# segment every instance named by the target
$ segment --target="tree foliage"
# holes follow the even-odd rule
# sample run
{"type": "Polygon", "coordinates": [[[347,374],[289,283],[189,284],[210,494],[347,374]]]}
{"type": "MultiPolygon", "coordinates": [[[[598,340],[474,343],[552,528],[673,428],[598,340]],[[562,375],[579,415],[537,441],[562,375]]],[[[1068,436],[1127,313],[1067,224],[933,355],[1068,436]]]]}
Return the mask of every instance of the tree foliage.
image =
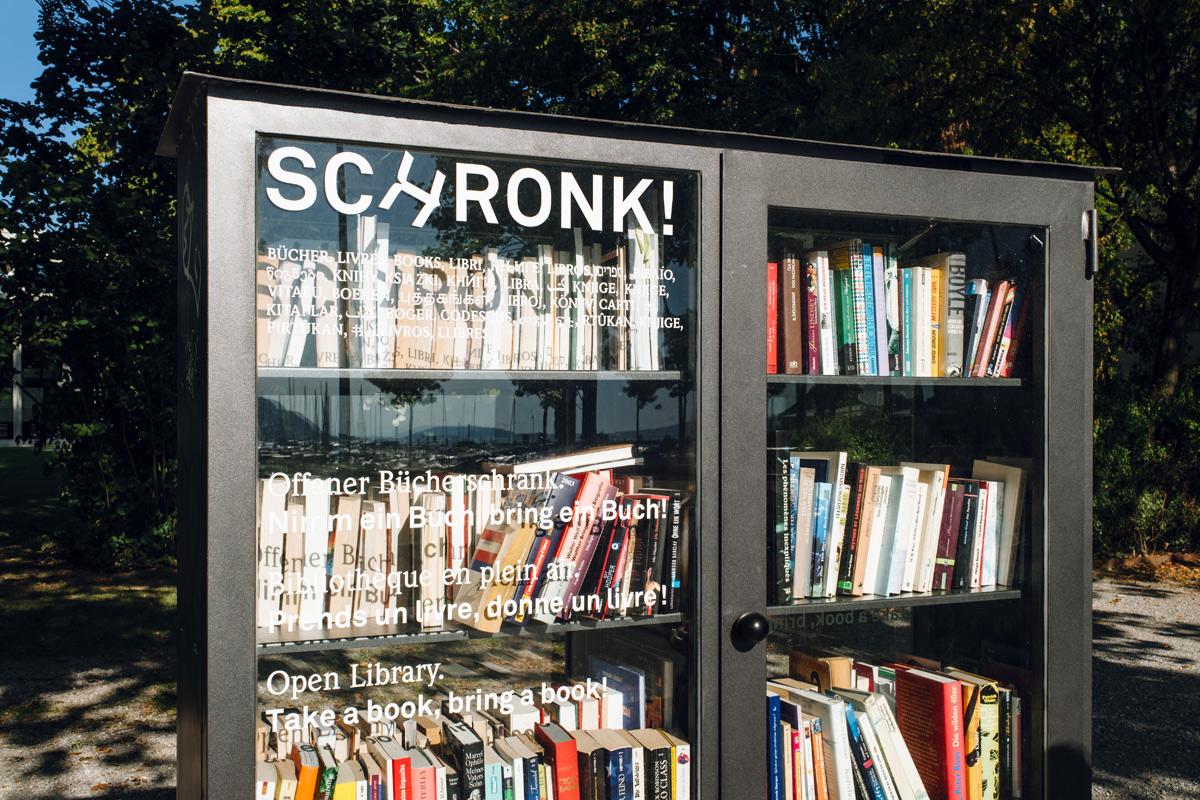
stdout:
{"type": "MultiPolygon", "coordinates": [[[[45,0],[39,35],[43,65],[36,104],[0,103],[0,228],[10,237],[0,249],[0,335],[23,344],[27,360],[59,371],[37,409],[34,441],[57,446],[55,459],[82,524],[61,543],[81,558],[114,562],[160,559],[170,554],[174,490],[174,164],[152,154],[183,69],[268,81],[523,110],[969,153],[1094,163],[1122,169],[1098,181],[1105,263],[1096,284],[1097,449],[1117,447],[1108,424],[1135,406],[1145,409],[1143,445],[1172,436],[1164,409],[1190,403],[1192,375],[1186,371],[1186,336],[1195,328],[1200,266],[1200,114],[1200,6],[1183,0],[1157,2],[930,0],[669,0],[406,0],[45,0]],[[1142,387],[1148,385],[1164,402],[1155,407],[1142,387]],[[1118,259],[1136,244],[1140,257],[1118,259]]],[[[1123,490],[1127,509],[1162,483],[1147,477],[1141,493],[1123,490]]],[[[1130,446],[1128,474],[1150,452],[1130,446]]]]}

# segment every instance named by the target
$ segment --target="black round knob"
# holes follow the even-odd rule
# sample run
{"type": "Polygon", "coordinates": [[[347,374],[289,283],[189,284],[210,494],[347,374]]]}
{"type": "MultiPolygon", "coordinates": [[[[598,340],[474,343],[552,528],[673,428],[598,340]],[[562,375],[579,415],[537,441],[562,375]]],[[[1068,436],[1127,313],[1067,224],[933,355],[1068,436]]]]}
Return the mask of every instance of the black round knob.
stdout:
{"type": "Polygon", "coordinates": [[[735,642],[748,646],[752,646],[764,640],[770,632],[770,624],[765,616],[757,612],[749,612],[741,616],[735,621],[732,632],[735,642]]]}

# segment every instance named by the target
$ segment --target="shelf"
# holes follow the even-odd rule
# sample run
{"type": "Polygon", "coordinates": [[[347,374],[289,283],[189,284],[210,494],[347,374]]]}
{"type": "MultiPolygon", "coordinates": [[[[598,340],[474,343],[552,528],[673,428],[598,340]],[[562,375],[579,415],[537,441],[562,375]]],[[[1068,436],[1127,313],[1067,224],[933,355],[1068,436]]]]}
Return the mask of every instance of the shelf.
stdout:
{"type": "Polygon", "coordinates": [[[1010,600],[1020,599],[1022,594],[1020,589],[999,586],[968,590],[934,591],[924,593],[907,593],[886,597],[874,595],[865,595],[857,597],[839,596],[831,598],[809,598],[795,604],[768,606],[765,613],[778,616],[820,613],[830,610],[866,610],[1010,600]]]}
{"type": "Polygon", "coordinates": [[[339,369],[312,367],[262,367],[257,370],[258,378],[347,379],[372,380],[506,380],[519,381],[523,380],[626,381],[679,381],[682,377],[682,372],[677,370],[641,371],[598,370],[594,371],[570,370],[478,370],[389,369],[339,369]]]}
{"type": "Polygon", "coordinates": [[[257,641],[257,649],[274,654],[385,647],[480,639],[543,635],[598,630],[609,630],[643,626],[677,624],[684,620],[681,612],[653,616],[601,621],[585,618],[575,622],[548,625],[533,623],[523,626],[503,626],[499,632],[490,634],[464,628],[413,633],[402,632],[404,626],[372,626],[380,632],[367,635],[336,639],[287,639],[281,634],[273,641],[257,641]]]}
{"type": "Polygon", "coordinates": [[[1023,382],[1021,378],[937,377],[824,375],[801,374],[767,374],[767,384],[849,385],[860,386],[916,386],[994,388],[1004,387],[1019,388],[1023,382]]]}

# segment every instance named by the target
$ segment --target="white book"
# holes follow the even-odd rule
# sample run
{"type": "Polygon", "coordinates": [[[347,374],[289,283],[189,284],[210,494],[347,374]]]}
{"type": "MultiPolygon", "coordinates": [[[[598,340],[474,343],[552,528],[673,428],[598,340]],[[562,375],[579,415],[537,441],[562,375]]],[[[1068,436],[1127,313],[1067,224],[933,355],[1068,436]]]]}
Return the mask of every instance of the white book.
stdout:
{"type": "Polygon", "coordinates": [[[988,502],[991,492],[990,481],[979,481],[974,536],[970,556],[970,572],[968,578],[968,585],[972,588],[979,588],[981,577],[983,561],[983,555],[986,545],[987,519],[988,502]]]}
{"type": "Polygon", "coordinates": [[[291,328],[287,341],[287,347],[283,362],[285,366],[300,367],[309,336],[309,324],[315,316],[315,273],[312,262],[305,262],[300,275],[293,285],[293,293],[298,292],[292,299],[292,304],[289,310],[289,316],[284,319],[285,324],[291,328]]]}
{"type": "Polygon", "coordinates": [[[821,741],[826,769],[828,790],[831,800],[855,800],[855,790],[853,772],[856,767],[851,752],[843,699],[830,697],[810,690],[796,688],[775,682],[768,682],[768,686],[799,705],[805,713],[820,718],[822,725],[821,741]]]}
{"type": "Polygon", "coordinates": [[[917,377],[933,377],[932,354],[932,331],[930,326],[931,302],[930,269],[922,267],[913,267],[914,318],[912,325],[912,337],[914,341],[914,369],[917,377]]]}
{"type": "Polygon", "coordinates": [[[999,535],[1001,523],[1001,516],[1004,502],[1005,484],[1001,481],[989,481],[986,531],[982,561],[980,583],[981,587],[996,586],[998,577],[999,535]]]}
{"type": "Polygon", "coordinates": [[[884,470],[893,473],[893,505],[895,512],[893,517],[890,508],[888,524],[891,528],[891,549],[888,555],[889,565],[887,573],[881,568],[876,587],[882,590],[875,593],[885,596],[900,594],[915,525],[914,518],[916,501],[918,470],[910,467],[888,467],[884,470]]]}
{"type": "Polygon", "coordinates": [[[601,690],[602,697],[600,701],[600,727],[612,729],[623,729],[624,725],[623,707],[625,698],[622,692],[614,687],[603,684],[601,690]]]}
{"type": "Polygon", "coordinates": [[[888,567],[885,563],[882,567],[880,561],[886,561],[890,556],[890,552],[884,554],[884,544],[890,544],[889,532],[885,529],[893,482],[897,476],[881,474],[878,479],[878,485],[875,505],[872,514],[869,540],[867,545],[866,562],[863,574],[863,593],[868,594],[877,594],[878,582],[878,575],[882,571],[886,574],[888,567]]]}
{"type": "Polygon", "coordinates": [[[524,784],[525,773],[523,756],[511,746],[509,739],[505,737],[497,740],[494,746],[503,763],[503,773],[505,778],[511,777],[514,790],[513,794],[514,800],[525,800],[526,796],[524,784]]]}
{"type": "Polygon", "coordinates": [[[872,760],[872,768],[878,777],[886,800],[901,800],[898,794],[890,772],[883,759],[883,755],[873,729],[865,712],[854,711],[860,732],[872,760]]]}
{"type": "Polygon", "coordinates": [[[928,481],[929,492],[923,529],[921,534],[919,558],[913,586],[913,591],[930,592],[944,506],[946,482],[948,465],[917,462],[902,462],[902,466],[914,467],[919,470],[919,480],[928,481]]]}
{"type": "Polygon", "coordinates": [[[624,742],[628,743],[631,749],[631,760],[633,776],[633,788],[631,800],[647,800],[646,782],[645,749],[642,743],[627,731],[623,730],[616,731],[624,742]]]}
{"type": "Polygon", "coordinates": [[[281,593],[271,588],[277,582],[281,587],[283,578],[284,536],[287,526],[286,494],[272,491],[270,481],[263,480],[261,484],[258,548],[256,615],[257,626],[266,628],[272,625],[275,614],[280,608],[281,593]]]}
{"type": "Polygon", "coordinates": [[[809,252],[806,257],[816,265],[817,283],[818,329],[819,359],[821,374],[834,375],[838,371],[832,288],[828,252],[823,250],[809,252]]]}
{"type": "Polygon", "coordinates": [[[918,479],[915,484],[914,507],[912,523],[909,533],[909,548],[906,555],[905,564],[901,587],[901,592],[910,592],[914,590],[917,573],[917,567],[920,557],[921,538],[924,529],[930,488],[929,483],[918,479]]]}
{"type": "Polygon", "coordinates": [[[1024,470],[1019,467],[983,460],[977,460],[973,463],[972,478],[1002,482],[1004,486],[1003,504],[999,504],[999,526],[997,536],[997,584],[1012,585],[1015,573],[1017,549],[1017,538],[1023,513],[1023,500],[1024,470]]]}
{"type": "Polygon", "coordinates": [[[300,604],[300,617],[310,623],[318,622],[324,609],[325,599],[326,568],[330,517],[330,480],[309,478],[304,481],[305,510],[304,523],[304,556],[303,577],[305,585],[300,604]]]}

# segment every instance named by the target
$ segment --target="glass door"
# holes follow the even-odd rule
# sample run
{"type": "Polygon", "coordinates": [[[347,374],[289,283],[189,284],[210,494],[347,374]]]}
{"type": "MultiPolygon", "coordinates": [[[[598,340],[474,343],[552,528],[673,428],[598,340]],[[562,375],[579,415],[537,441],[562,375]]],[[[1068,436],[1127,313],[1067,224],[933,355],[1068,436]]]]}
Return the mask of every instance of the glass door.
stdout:
{"type": "Polygon", "coordinates": [[[698,697],[694,642],[699,539],[697,387],[700,186],[696,172],[265,137],[257,141],[257,301],[258,562],[256,583],[257,753],[260,780],[316,782],[316,792],[345,783],[382,785],[391,797],[627,797],[634,786],[657,786],[673,797],[700,797],[691,777],[698,697]]]}
{"type": "Polygon", "coordinates": [[[1045,228],[772,209],[768,219],[766,352],[767,620],[768,797],[790,800],[818,796],[904,798],[980,797],[1030,797],[1031,715],[1034,686],[1030,544],[1042,522],[1030,511],[1029,486],[1040,485],[1041,393],[1032,376],[1033,309],[1042,303],[1047,253],[1045,228]]]}

